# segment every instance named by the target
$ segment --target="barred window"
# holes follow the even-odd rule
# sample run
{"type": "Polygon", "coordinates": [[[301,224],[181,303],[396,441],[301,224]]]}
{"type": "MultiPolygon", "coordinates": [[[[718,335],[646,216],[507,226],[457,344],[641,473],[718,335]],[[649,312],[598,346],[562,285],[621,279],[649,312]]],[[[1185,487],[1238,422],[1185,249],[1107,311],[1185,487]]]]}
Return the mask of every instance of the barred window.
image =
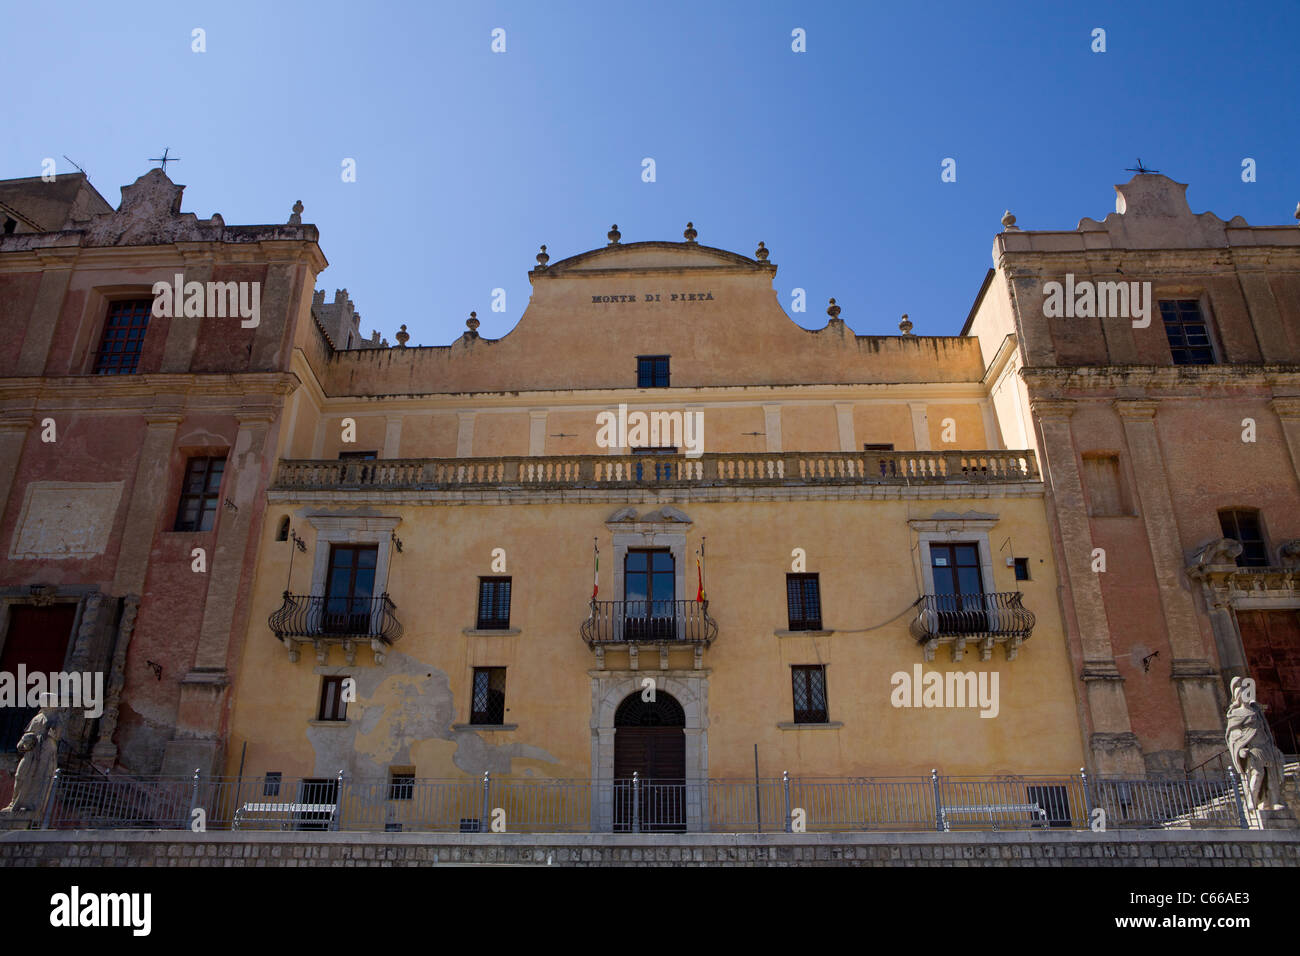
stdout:
{"type": "Polygon", "coordinates": [[[822,630],[819,585],[819,575],[815,573],[787,573],[787,590],[789,630],[822,630]]]}
{"type": "Polygon", "coordinates": [[[388,800],[413,800],[415,775],[412,770],[392,770],[390,774],[388,793],[388,800]]]}
{"type": "Polygon", "coordinates": [[[282,780],[282,772],[268,772],[264,777],[263,796],[279,796],[282,780]]]}
{"type": "Polygon", "coordinates": [[[112,302],[109,306],[108,314],[93,370],[95,374],[133,374],[137,372],[139,360],[152,309],[153,302],[150,298],[112,302]]]}
{"type": "Polygon", "coordinates": [[[473,668],[472,706],[470,724],[498,725],[504,723],[505,705],[505,687],[506,667],[473,668]]]}
{"type": "Polygon", "coordinates": [[[510,620],[511,577],[479,577],[479,584],[477,623],[477,628],[482,630],[491,629],[508,629],[510,620]]]}
{"type": "Polygon", "coordinates": [[[794,723],[828,723],[828,708],[824,665],[797,665],[792,667],[794,723]]]}

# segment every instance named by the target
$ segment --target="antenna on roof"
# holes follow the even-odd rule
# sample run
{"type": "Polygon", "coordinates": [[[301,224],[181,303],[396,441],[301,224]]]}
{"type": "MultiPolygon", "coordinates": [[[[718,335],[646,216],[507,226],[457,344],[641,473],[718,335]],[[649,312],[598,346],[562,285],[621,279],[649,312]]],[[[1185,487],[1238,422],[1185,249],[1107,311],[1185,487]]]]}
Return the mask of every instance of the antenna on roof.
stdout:
{"type": "Polygon", "coordinates": [[[79,170],[82,174],[88,178],[88,173],[78,164],[73,161],[68,157],[64,153],[62,157],[79,170]]]}

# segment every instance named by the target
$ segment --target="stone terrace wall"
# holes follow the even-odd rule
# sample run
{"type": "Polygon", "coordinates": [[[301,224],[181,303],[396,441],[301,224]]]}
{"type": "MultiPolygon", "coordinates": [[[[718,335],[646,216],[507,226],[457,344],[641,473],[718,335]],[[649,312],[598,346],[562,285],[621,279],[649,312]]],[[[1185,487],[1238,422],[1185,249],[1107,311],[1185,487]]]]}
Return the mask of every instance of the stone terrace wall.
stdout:
{"type": "Polygon", "coordinates": [[[688,866],[1125,866],[1295,866],[1300,864],[1300,832],[1240,830],[1130,831],[1095,833],[1086,831],[1022,832],[820,834],[687,834],[683,835],[338,833],[269,832],[255,833],[164,831],[17,831],[0,835],[0,866],[423,866],[434,865],[629,866],[649,864],[688,866]]]}

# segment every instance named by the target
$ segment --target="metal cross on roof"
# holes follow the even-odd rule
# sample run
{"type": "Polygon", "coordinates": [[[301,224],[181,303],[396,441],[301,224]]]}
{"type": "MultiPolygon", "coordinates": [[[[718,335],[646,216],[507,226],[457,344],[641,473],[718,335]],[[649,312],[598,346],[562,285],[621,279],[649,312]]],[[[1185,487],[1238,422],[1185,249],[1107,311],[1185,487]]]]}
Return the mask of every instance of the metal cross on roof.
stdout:
{"type": "Polygon", "coordinates": [[[1126,168],[1126,171],[1131,171],[1140,174],[1148,174],[1157,173],[1160,171],[1153,169],[1149,169],[1143,166],[1140,157],[1138,157],[1136,168],[1126,168]]]}
{"type": "Polygon", "coordinates": [[[173,162],[180,161],[180,158],[169,157],[169,147],[165,147],[163,157],[151,158],[147,161],[154,162],[159,162],[164,173],[168,162],[173,162]]]}

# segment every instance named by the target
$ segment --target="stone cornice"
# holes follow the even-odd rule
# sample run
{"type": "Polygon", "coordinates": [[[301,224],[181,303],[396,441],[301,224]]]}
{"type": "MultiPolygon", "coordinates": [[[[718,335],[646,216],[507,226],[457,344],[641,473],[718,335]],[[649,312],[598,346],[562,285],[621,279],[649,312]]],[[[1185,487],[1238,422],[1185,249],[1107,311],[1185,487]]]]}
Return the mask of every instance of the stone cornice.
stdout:
{"type": "Polygon", "coordinates": [[[220,265],[235,265],[301,262],[318,274],[328,266],[328,261],[313,239],[276,239],[247,242],[176,242],[165,245],[90,247],[80,246],[77,233],[22,234],[52,238],[48,241],[19,248],[8,248],[13,245],[0,242],[0,274],[38,272],[50,268],[111,269],[143,268],[164,270],[182,268],[197,261],[220,265]]]}
{"type": "Polygon", "coordinates": [[[1279,418],[1285,421],[1300,421],[1300,396],[1286,396],[1282,397],[1274,397],[1270,403],[1272,408],[1279,418]]]}
{"type": "Polygon", "coordinates": [[[1289,391],[1300,389],[1300,365],[1290,364],[1256,365],[1221,364],[1204,366],[1083,366],[1073,367],[1051,366],[1025,366],[1019,373],[1030,388],[1060,391],[1075,390],[1094,392],[1098,390],[1143,388],[1156,390],[1197,389],[1214,386],[1282,388],[1289,391]]]}
{"type": "Polygon", "coordinates": [[[1076,410],[1077,404],[1073,399],[1053,399],[1039,398],[1030,396],[1031,415],[1043,421],[1068,421],[1076,410]]]}
{"type": "Polygon", "coordinates": [[[1115,399],[1112,404],[1119,416],[1126,421],[1150,421],[1155,418],[1159,405],[1157,401],[1136,399],[1115,399]]]}
{"type": "Polygon", "coordinates": [[[65,408],[114,414],[132,410],[144,412],[162,404],[207,411],[242,408],[256,399],[276,406],[299,385],[299,379],[290,372],[258,372],[227,374],[184,374],[162,373],[127,376],[83,376],[12,378],[0,380],[0,404],[16,404],[26,398],[32,412],[65,408]]]}

